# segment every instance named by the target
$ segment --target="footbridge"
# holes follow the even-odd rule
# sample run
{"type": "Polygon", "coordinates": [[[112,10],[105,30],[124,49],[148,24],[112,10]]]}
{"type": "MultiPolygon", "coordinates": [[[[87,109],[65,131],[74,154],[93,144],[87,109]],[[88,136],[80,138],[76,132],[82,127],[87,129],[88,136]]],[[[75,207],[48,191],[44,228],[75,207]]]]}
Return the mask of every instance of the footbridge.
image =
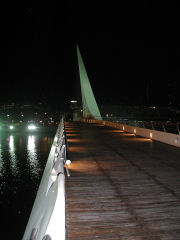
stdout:
{"type": "MultiPolygon", "coordinates": [[[[65,128],[70,159],[72,163],[68,166],[69,170],[68,174],[63,171],[63,165],[67,167],[64,161],[61,157],[52,164],[48,163],[49,169],[45,171],[49,178],[44,178],[44,184],[40,184],[40,190],[41,195],[36,202],[24,239],[64,239],[68,240],[81,239],[85,240],[96,239],[114,239],[142,240],[180,239],[180,148],[156,141],[149,138],[142,137],[116,128],[106,126],[99,123],[65,122],[65,128]]],[[[59,154],[63,154],[62,150],[59,154]]]]}
{"type": "Polygon", "coordinates": [[[90,240],[94,239],[105,240],[180,240],[180,161],[179,134],[175,134],[122,124],[103,121],[92,91],[82,60],[79,49],[77,49],[80,71],[83,112],[82,119],[69,122],[62,119],[57,131],[31,214],[22,240],[90,240]]]}

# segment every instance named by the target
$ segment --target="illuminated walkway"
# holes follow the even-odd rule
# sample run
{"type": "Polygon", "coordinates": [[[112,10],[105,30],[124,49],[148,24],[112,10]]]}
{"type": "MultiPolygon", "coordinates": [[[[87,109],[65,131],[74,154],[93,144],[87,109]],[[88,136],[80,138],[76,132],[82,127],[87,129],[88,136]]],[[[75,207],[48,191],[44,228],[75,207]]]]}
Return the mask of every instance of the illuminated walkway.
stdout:
{"type": "Polygon", "coordinates": [[[95,239],[110,240],[175,240],[180,239],[180,149],[175,147],[146,139],[122,133],[120,130],[107,128],[99,125],[95,125],[76,123],[66,123],[66,128],[71,160],[70,171],[71,177],[66,180],[66,192],[68,240],[93,240],[95,239]]]}

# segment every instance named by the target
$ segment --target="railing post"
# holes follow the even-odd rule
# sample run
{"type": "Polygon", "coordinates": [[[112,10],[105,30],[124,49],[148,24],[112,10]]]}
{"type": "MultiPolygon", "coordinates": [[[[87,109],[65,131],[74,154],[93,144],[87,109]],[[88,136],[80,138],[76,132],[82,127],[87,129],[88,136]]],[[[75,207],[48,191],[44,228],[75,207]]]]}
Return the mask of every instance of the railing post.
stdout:
{"type": "Polygon", "coordinates": [[[178,122],[177,125],[178,134],[180,134],[180,130],[178,122]]]}
{"type": "Polygon", "coordinates": [[[154,125],[152,120],[151,122],[152,130],[155,130],[154,125]]]}
{"type": "Polygon", "coordinates": [[[164,123],[162,123],[162,127],[164,132],[167,132],[165,127],[164,123]]]}

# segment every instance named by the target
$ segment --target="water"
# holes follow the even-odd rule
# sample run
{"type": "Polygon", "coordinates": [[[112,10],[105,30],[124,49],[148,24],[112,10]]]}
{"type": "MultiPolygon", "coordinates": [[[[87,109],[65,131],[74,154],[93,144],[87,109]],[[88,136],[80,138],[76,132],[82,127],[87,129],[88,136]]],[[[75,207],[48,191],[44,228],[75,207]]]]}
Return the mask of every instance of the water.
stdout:
{"type": "Polygon", "coordinates": [[[36,194],[43,172],[53,141],[55,133],[48,133],[30,134],[21,132],[23,133],[0,133],[0,198],[1,234],[1,239],[9,239],[18,240],[22,239],[26,226],[34,201],[36,194]]]}

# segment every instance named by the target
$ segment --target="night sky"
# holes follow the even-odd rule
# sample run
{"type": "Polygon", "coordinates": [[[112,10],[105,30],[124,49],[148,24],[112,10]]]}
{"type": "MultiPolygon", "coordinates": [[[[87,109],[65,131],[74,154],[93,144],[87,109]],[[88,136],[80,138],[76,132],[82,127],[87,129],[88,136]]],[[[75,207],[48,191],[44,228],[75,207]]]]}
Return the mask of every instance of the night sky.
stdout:
{"type": "Polygon", "coordinates": [[[56,5],[49,2],[26,2],[22,4],[17,3],[1,5],[1,40],[0,44],[1,58],[0,73],[1,85],[0,104],[7,102],[28,103],[44,102],[52,105],[56,104],[61,107],[66,106],[72,98],[76,98],[79,91],[79,82],[77,69],[76,48],[76,43],[78,43],[89,77],[98,104],[103,105],[109,104],[168,105],[180,105],[179,87],[180,71],[180,60],[179,31],[179,6],[174,2],[163,7],[154,2],[138,1],[127,2],[117,5],[112,2],[105,3],[101,2],[85,1],[81,3],[77,1],[69,1],[65,4],[56,5]]]}

